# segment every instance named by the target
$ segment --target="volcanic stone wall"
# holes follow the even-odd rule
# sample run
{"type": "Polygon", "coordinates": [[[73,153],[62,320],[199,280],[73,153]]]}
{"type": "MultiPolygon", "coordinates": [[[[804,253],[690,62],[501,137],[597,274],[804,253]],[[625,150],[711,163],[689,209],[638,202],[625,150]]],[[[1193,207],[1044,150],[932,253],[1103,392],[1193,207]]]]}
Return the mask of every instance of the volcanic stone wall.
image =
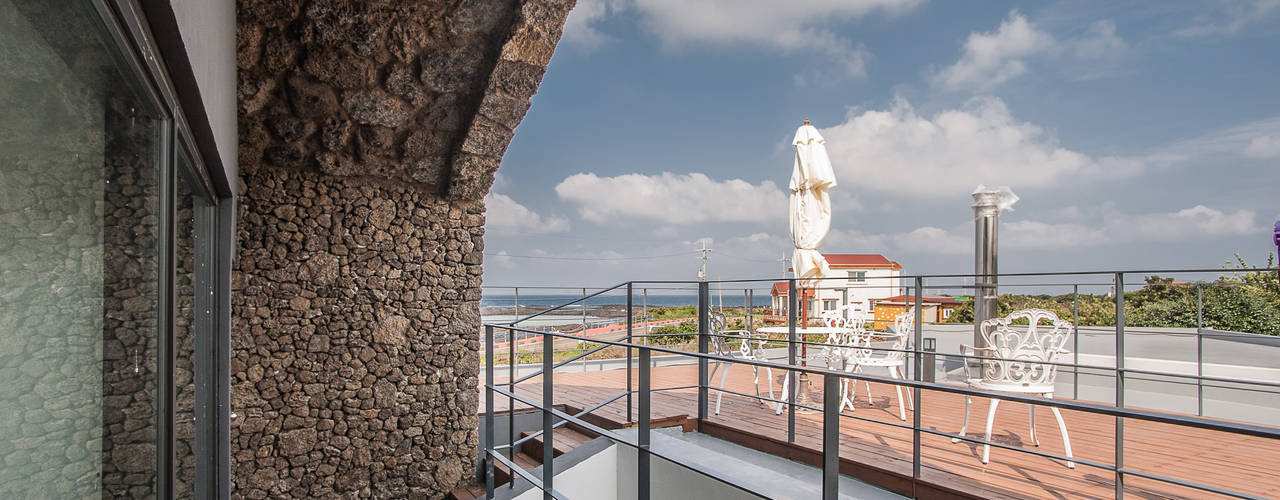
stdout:
{"type": "Polygon", "coordinates": [[[236,492],[249,497],[285,495],[303,497],[337,493],[384,497],[439,496],[458,484],[472,467],[477,439],[478,307],[483,226],[480,203],[450,203],[407,186],[356,184],[337,177],[309,175],[299,171],[260,169],[243,177],[240,254],[235,280],[232,409],[238,414],[233,429],[236,492]]]}
{"type": "Polygon", "coordinates": [[[241,0],[238,5],[240,165],[237,260],[233,269],[232,394],[232,476],[234,496],[249,498],[308,497],[440,498],[457,485],[473,481],[478,430],[479,313],[485,196],[516,126],[522,120],[557,42],[573,0],[328,1],[241,0]]]}

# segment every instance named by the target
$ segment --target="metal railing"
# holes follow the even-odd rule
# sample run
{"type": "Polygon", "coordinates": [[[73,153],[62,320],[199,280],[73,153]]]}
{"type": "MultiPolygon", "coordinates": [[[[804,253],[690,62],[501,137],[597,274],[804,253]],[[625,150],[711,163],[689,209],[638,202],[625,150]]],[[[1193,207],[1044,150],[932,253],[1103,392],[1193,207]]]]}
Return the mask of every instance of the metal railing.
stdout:
{"type": "MultiPolygon", "coordinates": [[[[792,383],[784,400],[760,398],[787,407],[787,441],[795,443],[796,407],[823,413],[822,455],[823,499],[838,497],[840,417],[911,430],[912,434],[912,481],[921,479],[921,436],[934,435],[1102,469],[1114,474],[1115,498],[1124,497],[1126,475],[1236,498],[1259,498],[1253,494],[1125,467],[1125,420],[1136,420],[1280,440],[1279,428],[1125,407],[1125,382],[1131,375],[1194,378],[1198,388],[1198,413],[1203,414],[1203,389],[1205,381],[1276,388],[1280,382],[1204,376],[1202,340],[1207,330],[1197,327],[1197,375],[1128,368],[1125,364],[1125,275],[1207,272],[1222,273],[1230,270],[1199,270],[1010,274],[1000,276],[1029,276],[1110,275],[1114,287],[1115,325],[1115,357],[1113,366],[1080,365],[1076,356],[1071,363],[1044,362],[1040,364],[1071,368],[1074,375],[1081,369],[1111,372],[1114,379],[1115,405],[1029,396],[926,381],[922,379],[924,355],[956,357],[967,363],[998,358],[968,355],[949,355],[921,350],[923,338],[923,301],[925,290],[957,286],[926,286],[926,279],[973,278],[972,274],[900,277],[912,283],[915,316],[913,341],[907,349],[869,347],[873,350],[906,352],[912,362],[912,377],[906,380],[797,365],[796,350],[801,346],[826,346],[797,337],[798,294],[790,294],[788,312],[787,363],[724,357],[707,353],[711,336],[709,286],[708,282],[626,282],[517,321],[522,321],[610,291],[626,288],[626,334],[615,341],[518,327],[513,323],[484,325],[485,342],[492,347],[495,331],[518,332],[542,339],[542,370],[517,379],[512,362],[507,382],[494,382],[494,349],[486,349],[485,380],[485,445],[482,455],[487,496],[494,498],[494,462],[502,463],[512,471],[511,487],[517,475],[545,493],[543,498],[566,498],[554,488],[553,448],[554,428],[571,423],[638,450],[637,475],[637,498],[650,499],[650,456],[658,455],[651,449],[652,392],[697,388],[697,422],[699,429],[706,420],[710,390],[753,398],[757,396],[712,386],[708,379],[708,363],[732,363],[780,370],[796,381],[803,374],[823,377],[823,406],[817,407],[797,402],[798,383],[792,383]],[[1035,450],[922,427],[922,394],[924,390],[1070,410],[1115,418],[1113,463],[1035,450]],[[571,415],[554,407],[554,370],[578,358],[555,362],[552,347],[558,338],[601,344],[590,352],[618,346],[627,349],[626,388],[611,398],[571,415]],[[661,346],[635,343],[633,295],[637,283],[696,284],[698,288],[698,352],[686,352],[661,346]],[[844,379],[903,386],[912,392],[916,406],[911,424],[878,420],[833,410],[840,407],[839,387],[844,379]],[[495,445],[494,395],[506,396],[512,420],[516,401],[542,413],[543,428],[537,433],[515,441],[513,425],[508,425],[509,435],[505,445],[495,445]],[[654,389],[651,380],[652,355],[656,353],[693,358],[699,364],[697,385],[654,389]],[[627,404],[627,421],[637,424],[636,440],[585,421],[583,417],[625,397],[627,404]],[[539,435],[543,440],[542,478],[520,468],[512,458],[519,445],[539,435]],[[515,393],[516,384],[541,375],[542,403],[515,393]],[[638,353],[638,385],[633,390],[633,353],[638,353]]],[[[788,278],[790,290],[797,290],[797,280],[788,278]]],[[[733,280],[720,283],[747,283],[759,280],[733,280]]],[[[508,360],[515,360],[513,341],[508,360]]]]}

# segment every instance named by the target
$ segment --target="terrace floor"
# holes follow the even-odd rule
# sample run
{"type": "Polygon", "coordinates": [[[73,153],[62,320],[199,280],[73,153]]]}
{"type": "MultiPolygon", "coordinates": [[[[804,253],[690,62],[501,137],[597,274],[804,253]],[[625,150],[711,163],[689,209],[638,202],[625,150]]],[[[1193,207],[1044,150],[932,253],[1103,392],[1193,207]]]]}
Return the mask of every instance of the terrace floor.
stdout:
{"type": "MultiPolygon", "coordinates": [[[[871,383],[873,401],[869,403],[860,382],[855,411],[846,410],[841,419],[841,473],[911,496],[958,494],[984,498],[1114,498],[1114,473],[1079,463],[1072,471],[1062,461],[994,447],[988,465],[980,461],[982,445],[967,442],[953,443],[947,437],[921,434],[922,471],[918,483],[911,482],[913,431],[851,417],[856,416],[883,422],[910,423],[915,415],[908,409],[906,422],[899,420],[897,397],[892,386],[871,383]]],[[[1280,444],[1273,440],[1129,419],[1124,422],[1124,468],[1208,485],[1266,498],[1280,498],[1280,476],[1273,468],[1280,460],[1280,444]]],[[[822,444],[822,414],[797,414],[795,443],[787,442],[787,414],[775,415],[773,410],[751,398],[725,393],[720,413],[703,421],[702,432],[744,445],[797,460],[820,464],[822,444]]],[[[1060,454],[1065,450],[1056,423],[1048,407],[1036,409],[1036,430],[1041,447],[1031,445],[1027,405],[1005,402],[999,406],[991,440],[1008,445],[1060,454]]],[[[626,369],[582,372],[557,372],[554,376],[554,402],[577,408],[589,408],[620,394],[626,386],[626,369]]],[[[1075,457],[1107,464],[1114,464],[1116,420],[1112,417],[1063,410],[1075,457]]],[[[923,428],[955,433],[963,422],[964,396],[925,390],[917,403],[923,428]]],[[[1126,475],[1124,495],[1134,498],[1215,498],[1213,493],[1126,475]]],[[[672,419],[696,415],[697,389],[681,389],[652,393],[652,417],[672,419]]],[[[652,368],[652,387],[657,388],[696,385],[697,367],[693,364],[652,368]]],[[[608,428],[628,425],[626,397],[592,412],[608,428]]],[[[738,366],[731,370],[725,388],[745,393],[754,393],[751,367],[738,366]]],[[[981,437],[988,409],[987,399],[973,399],[969,436],[981,437]]],[[[541,376],[518,384],[516,393],[541,401],[541,376]]],[[[809,391],[815,407],[822,404],[822,381],[815,376],[809,391]]],[[[508,410],[507,398],[495,395],[495,411],[508,410]]],[[[782,374],[773,372],[773,390],[781,391],[782,374]]],[[[711,390],[709,412],[714,410],[717,391],[711,390]]],[[[762,390],[766,373],[761,369],[762,390]]],[[[719,382],[718,371],[710,380],[719,382]]]]}

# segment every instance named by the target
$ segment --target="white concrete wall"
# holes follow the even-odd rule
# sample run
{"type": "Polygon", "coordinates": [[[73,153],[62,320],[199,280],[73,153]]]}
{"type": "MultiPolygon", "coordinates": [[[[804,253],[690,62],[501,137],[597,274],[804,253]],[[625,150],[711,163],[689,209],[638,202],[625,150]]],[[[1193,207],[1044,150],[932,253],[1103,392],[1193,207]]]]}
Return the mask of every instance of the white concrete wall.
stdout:
{"type": "MultiPolygon", "coordinates": [[[[650,487],[651,499],[737,500],[756,497],[743,491],[659,457],[651,456],[651,476],[650,487]]],[[[614,446],[617,451],[617,474],[618,480],[616,500],[637,500],[636,485],[637,450],[628,446],[614,446]]],[[[605,497],[582,497],[586,498],[607,498],[605,497]]]]}
{"type": "MultiPolygon", "coordinates": [[[[637,500],[636,483],[637,451],[629,446],[615,444],[555,475],[554,488],[569,498],[577,498],[597,500],[637,500]]],[[[657,456],[651,456],[651,498],[668,499],[736,500],[755,497],[738,489],[657,456]]],[[[542,491],[535,489],[530,489],[516,496],[515,500],[534,500],[542,497],[542,491]]]]}
{"type": "MultiPolygon", "coordinates": [[[[901,270],[877,268],[861,269],[850,269],[842,268],[833,270],[834,275],[848,278],[844,280],[827,280],[809,304],[809,318],[819,318],[823,311],[823,300],[836,300],[838,306],[859,302],[869,306],[870,300],[888,298],[901,294],[901,270]],[[866,281],[855,281],[853,277],[858,272],[866,272],[866,281]]],[[[778,298],[785,302],[785,297],[778,298]]]]}
{"type": "MultiPolygon", "coordinates": [[[[553,484],[554,489],[569,498],[612,500],[619,498],[619,479],[622,470],[619,464],[619,445],[615,444],[556,475],[553,484]]],[[[543,497],[541,490],[531,488],[514,498],[520,500],[535,500],[543,497]]],[[[634,458],[631,464],[634,472],[634,458]]]]}

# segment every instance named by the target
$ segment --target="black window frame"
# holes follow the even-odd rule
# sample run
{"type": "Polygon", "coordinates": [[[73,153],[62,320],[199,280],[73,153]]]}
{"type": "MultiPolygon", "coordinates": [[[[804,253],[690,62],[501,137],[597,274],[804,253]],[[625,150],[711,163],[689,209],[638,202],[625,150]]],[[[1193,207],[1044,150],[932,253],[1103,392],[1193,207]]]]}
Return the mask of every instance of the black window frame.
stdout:
{"type": "Polygon", "coordinates": [[[107,35],[127,68],[146,83],[145,94],[158,103],[162,113],[159,241],[158,346],[156,410],[156,498],[174,499],[175,450],[174,325],[177,312],[175,290],[175,252],[177,195],[177,176],[183,176],[192,192],[195,231],[204,237],[196,238],[195,257],[208,260],[209,273],[197,273],[194,284],[193,353],[195,396],[195,463],[194,496],[198,499],[225,499],[230,497],[230,384],[231,272],[235,249],[235,197],[229,186],[211,180],[223,178],[230,167],[218,156],[207,122],[196,122],[194,131],[189,117],[207,121],[199,94],[190,75],[174,79],[171,67],[191,68],[186,60],[166,65],[166,58],[182,53],[183,45],[176,28],[153,32],[147,15],[169,7],[166,2],[150,2],[145,10],[137,0],[88,0],[97,12],[107,35]]]}

